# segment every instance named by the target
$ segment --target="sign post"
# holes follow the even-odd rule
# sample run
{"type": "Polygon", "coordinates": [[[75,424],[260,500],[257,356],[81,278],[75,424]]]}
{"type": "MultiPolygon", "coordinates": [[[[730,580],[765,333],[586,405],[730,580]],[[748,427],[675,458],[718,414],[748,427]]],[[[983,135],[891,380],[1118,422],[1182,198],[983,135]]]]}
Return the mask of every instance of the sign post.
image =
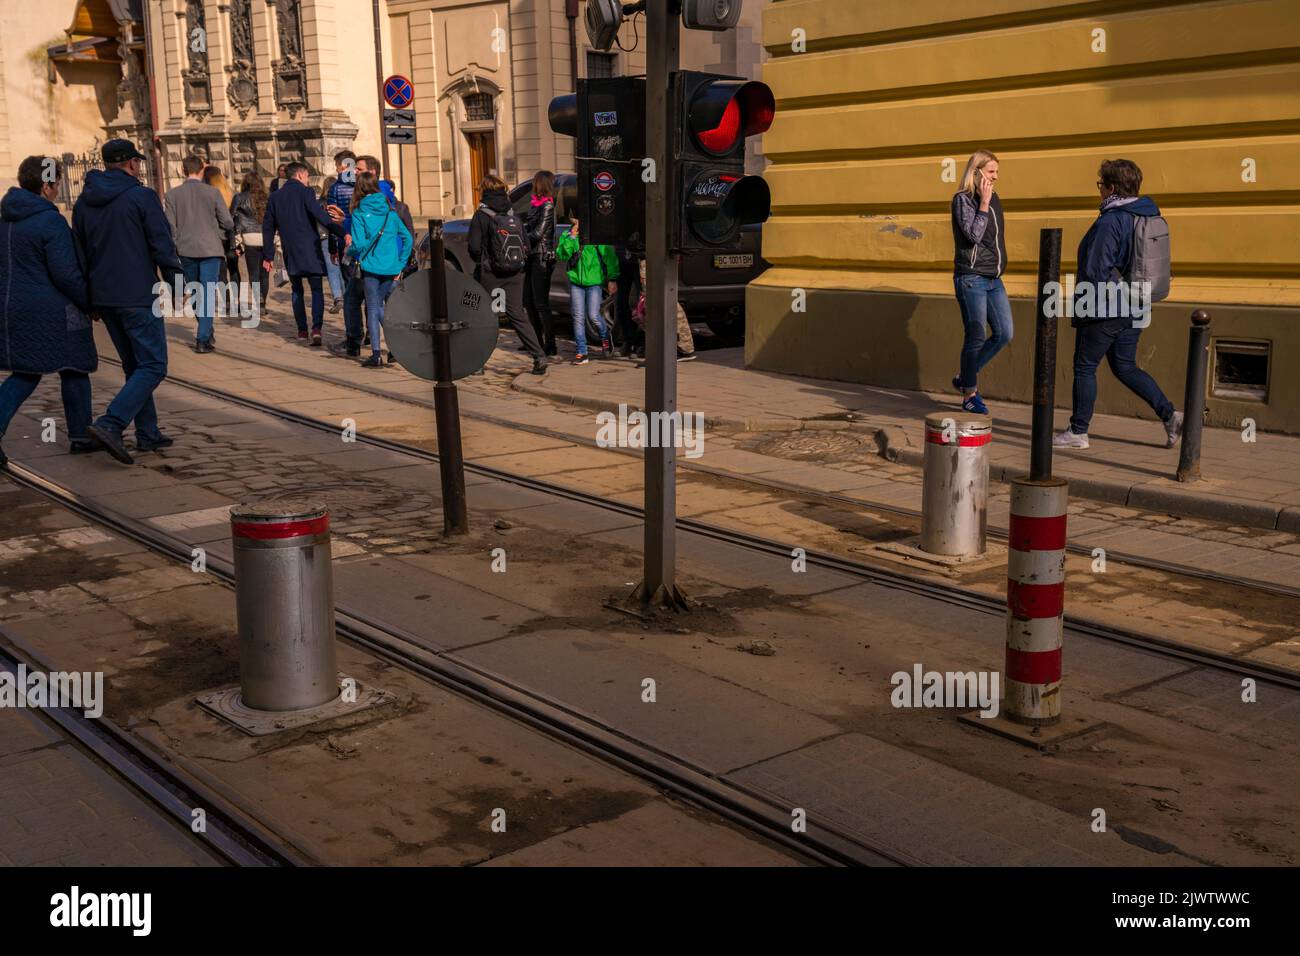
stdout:
{"type": "Polygon", "coordinates": [[[383,110],[383,149],[387,154],[387,145],[393,143],[398,145],[398,159],[397,180],[405,193],[403,146],[416,143],[415,114],[414,109],[407,109],[414,100],[414,88],[410,80],[403,76],[395,74],[386,78],[382,88],[384,101],[391,109],[383,110]]]}
{"type": "Polygon", "coordinates": [[[435,392],[435,414],[444,516],[444,534],[460,535],[469,533],[460,424],[457,392],[453,378],[445,269],[446,265],[443,234],[443,220],[430,219],[429,224],[430,250],[430,275],[429,292],[433,329],[434,361],[436,377],[435,392]]]}

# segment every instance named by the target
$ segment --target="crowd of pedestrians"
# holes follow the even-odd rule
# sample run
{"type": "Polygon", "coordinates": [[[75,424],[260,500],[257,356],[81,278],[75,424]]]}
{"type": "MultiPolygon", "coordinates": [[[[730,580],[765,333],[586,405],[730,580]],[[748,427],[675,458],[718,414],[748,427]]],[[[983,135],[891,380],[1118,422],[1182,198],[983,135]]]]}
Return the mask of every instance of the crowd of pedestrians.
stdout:
{"type": "MultiPolygon", "coordinates": [[[[344,150],[334,156],[335,174],[318,191],[310,186],[310,169],[300,161],[282,164],[268,187],[256,170],[245,173],[236,194],[221,169],[192,154],[180,163],[185,180],[159,197],[139,180],[145,157],[131,142],[116,139],[102,146],[103,168],[88,172],[69,226],[56,206],[64,170],[54,158],[31,156],[19,166],[18,183],[0,200],[0,368],[11,373],[0,385],[0,436],[45,374],[59,374],[71,453],[105,450],[122,463],[134,461],[123,435],[133,427],[135,454],[157,450],[173,443],[160,429],[152,394],[167,372],[166,330],[158,305],[158,281],[247,291],[229,297],[191,296],[196,322],[194,350],[203,355],[215,349],[215,313],[251,304],[263,312],[277,272],[289,283],[297,337],[320,347],[326,306],[324,281],[331,287],[330,312],[344,311],[343,354],[357,357],[369,346],[363,367],[383,367],[382,323],[386,301],[400,276],[415,268],[415,233],[409,208],[398,199],[377,158],[344,150]],[[92,324],[101,320],[122,364],[125,381],[99,417],[93,417],[90,375],[98,368],[92,324]]],[[[533,359],[533,373],[541,374],[560,356],[550,299],[555,268],[563,268],[568,287],[576,365],[586,365],[592,352],[612,359],[616,337],[624,357],[644,356],[644,262],[610,246],[582,243],[582,224],[573,216],[561,224],[553,172],[534,175],[526,208],[514,209],[503,180],[491,173],[480,182],[480,202],[468,226],[468,246],[475,274],[533,359]]],[[[1183,416],[1137,361],[1138,344],[1153,303],[1169,293],[1169,230],[1153,200],[1140,194],[1142,173],[1135,163],[1122,159],[1103,162],[1098,173],[1099,214],[1079,245],[1071,319],[1075,335],[1070,425],[1053,439],[1058,447],[1085,449],[1097,393],[1096,371],[1102,361],[1161,418],[1169,448],[1181,435],[1183,416]]],[[[955,387],[966,412],[989,414],[978,385],[980,374],[1014,339],[1012,311],[1002,278],[1007,266],[1006,221],[996,188],[1002,171],[996,154],[982,148],[971,155],[951,205],[955,294],[963,328],[955,387]]],[[[678,305],[678,360],[695,357],[689,322],[678,305]]]]}
{"type": "MultiPolygon", "coordinates": [[[[52,157],[32,156],[20,163],[17,183],[0,201],[0,369],[10,373],[0,384],[0,438],[45,374],[60,376],[67,438],[73,455],[103,450],[122,463],[174,443],[160,428],[153,393],[167,375],[166,302],[177,303],[159,290],[200,289],[181,301],[194,307],[196,354],[215,350],[215,317],[252,306],[255,316],[264,312],[275,272],[282,272],[292,287],[291,303],[299,338],[321,346],[324,306],[322,279],[334,273],[334,311],[346,306],[347,354],[357,355],[363,342],[372,346],[364,367],[381,366],[383,306],[397,278],[414,266],[414,233],[409,210],[397,197],[375,157],[341,153],[337,180],[322,194],[311,188],[309,167],[297,162],[282,164],[269,188],[256,170],[246,173],[236,194],[222,171],[195,154],[182,158],[183,181],[160,197],[140,181],[146,158],[129,140],[111,140],[102,147],[103,168],[88,171],[69,224],[55,202],[64,194],[64,166],[52,157]],[[93,325],[102,322],[122,366],[124,383],[97,418],[93,412],[91,376],[99,367],[93,325]],[[125,443],[133,428],[133,449],[125,443]]],[[[7,462],[0,443],[0,466],[7,462]]]]}

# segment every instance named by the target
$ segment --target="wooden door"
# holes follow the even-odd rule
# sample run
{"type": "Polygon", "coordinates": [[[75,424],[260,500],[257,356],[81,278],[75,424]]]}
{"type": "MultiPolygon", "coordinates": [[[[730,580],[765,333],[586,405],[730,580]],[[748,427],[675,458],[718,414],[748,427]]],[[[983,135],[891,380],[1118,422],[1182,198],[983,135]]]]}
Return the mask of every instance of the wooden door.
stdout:
{"type": "Polygon", "coordinates": [[[470,150],[471,188],[473,193],[475,209],[479,205],[481,198],[479,186],[484,176],[496,168],[495,133],[490,132],[470,132],[466,134],[470,150]]]}

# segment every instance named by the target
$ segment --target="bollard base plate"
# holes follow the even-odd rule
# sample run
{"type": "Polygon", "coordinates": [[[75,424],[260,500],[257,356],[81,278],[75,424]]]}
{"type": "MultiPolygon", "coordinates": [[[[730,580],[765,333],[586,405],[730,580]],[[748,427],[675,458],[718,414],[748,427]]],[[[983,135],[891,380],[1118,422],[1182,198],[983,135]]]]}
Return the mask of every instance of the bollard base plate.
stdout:
{"type": "Polygon", "coordinates": [[[993,542],[986,542],[986,550],[980,554],[970,555],[944,555],[927,552],[919,547],[919,535],[864,548],[852,548],[851,550],[876,554],[883,558],[909,564],[920,564],[939,569],[956,570],[977,570],[994,563],[1005,561],[1007,549],[1005,545],[993,542]]]}
{"type": "Polygon", "coordinates": [[[306,727],[321,722],[347,716],[394,702],[397,698],[382,690],[366,686],[353,678],[338,674],[340,686],[351,680],[355,686],[355,699],[344,700],[342,692],[333,700],[315,707],[291,711],[268,711],[253,709],[243,703],[240,685],[218,689],[198,695],[195,700],[204,710],[251,736],[263,736],[306,727]]]}
{"type": "Polygon", "coordinates": [[[1043,751],[1056,749],[1061,742],[1095,731],[1106,726],[1104,721],[1078,716],[1062,716],[1057,723],[1036,728],[1010,720],[1002,715],[987,718],[981,717],[979,711],[972,711],[958,715],[957,719],[961,722],[995,734],[1011,741],[1043,751]]]}

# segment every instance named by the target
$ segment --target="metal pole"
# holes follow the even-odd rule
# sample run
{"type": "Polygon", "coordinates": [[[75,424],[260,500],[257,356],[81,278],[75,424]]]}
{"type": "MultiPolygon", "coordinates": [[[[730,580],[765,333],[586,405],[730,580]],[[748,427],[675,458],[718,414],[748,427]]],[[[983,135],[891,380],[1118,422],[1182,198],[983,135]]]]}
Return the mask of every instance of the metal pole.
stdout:
{"type": "Polygon", "coordinates": [[[1184,421],[1177,478],[1182,483],[1201,479],[1200,461],[1202,436],[1206,397],[1206,380],[1207,376],[1211,318],[1208,312],[1198,309],[1191,316],[1184,408],[1184,421]]]}
{"type": "Polygon", "coordinates": [[[1039,481],[1050,478],[1052,471],[1052,441],[1057,343],[1057,318],[1048,314],[1048,286],[1054,284],[1059,290],[1061,245],[1061,228],[1040,229],[1040,242],[1038,280],[1036,299],[1036,324],[1030,480],[1039,481]]]}
{"type": "Polygon", "coordinates": [[[430,309],[432,317],[435,371],[435,417],[444,514],[444,534],[457,535],[469,533],[460,424],[457,391],[451,373],[450,325],[449,321],[445,271],[446,267],[442,219],[429,219],[430,256],[430,309]]]}
{"type": "Polygon", "coordinates": [[[380,0],[372,0],[372,14],[374,37],[378,114],[378,130],[379,136],[378,153],[383,168],[391,170],[388,149],[384,131],[384,113],[385,109],[384,86],[385,77],[383,67],[382,37],[380,0]]]}
{"type": "MultiPolygon", "coordinates": [[[[646,319],[647,353],[645,409],[653,417],[655,413],[674,414],[677,406],[676,309],[678,296],[678,267],[668,245],[672,205],[676,201],[668,99],[671,74],[678,69],[680,21],[677,6],[672,0],[661,0],[646,7],[647,63],[647,146],[657,172],[647,189],[646,216],[646,319]]],[[[676,450],[672,442],[666,446],[645,448],[645,493],[644,576],[634,595],[644,602],[684,609],[687,604],[675,584],[675,468],[676,450]]]]}

